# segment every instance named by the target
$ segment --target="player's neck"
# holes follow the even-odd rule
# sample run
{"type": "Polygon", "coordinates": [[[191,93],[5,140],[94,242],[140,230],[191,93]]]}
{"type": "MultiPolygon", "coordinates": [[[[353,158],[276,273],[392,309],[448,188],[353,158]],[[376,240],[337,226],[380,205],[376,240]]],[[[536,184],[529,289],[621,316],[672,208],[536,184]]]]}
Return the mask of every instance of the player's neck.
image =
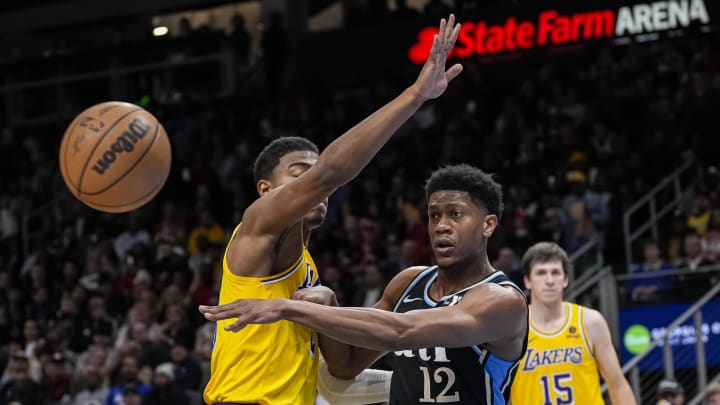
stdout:
{"type": "Polygon", "coordinates": [[[434,283],[433,293],[440,297],[452,294],[485,278],[496,271],[491,265],[487,256],[484,254],[468,262],[461,262],[449,267],[440,267],[436,281],[434,283]]]}
{"type": "Polygon", "coordinates": [[[560,320],[565,318],[565,306],[562,300],[553,302],[542,302],[538,300],[534,300],[530,306],[530,317],[533,322],[539,324],[545,324],[560,320]]]}

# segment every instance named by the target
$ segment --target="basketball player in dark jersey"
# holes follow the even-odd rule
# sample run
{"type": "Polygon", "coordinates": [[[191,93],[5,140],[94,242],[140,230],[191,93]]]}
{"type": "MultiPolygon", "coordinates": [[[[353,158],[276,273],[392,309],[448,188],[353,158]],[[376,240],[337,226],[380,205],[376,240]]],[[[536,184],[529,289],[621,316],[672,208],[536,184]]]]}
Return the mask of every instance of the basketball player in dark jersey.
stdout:
{"type": "Polygon", "coordinates": [[[437,265],[429,267],[414,267],[404,270],[391,281],[374,308],[341,308],[288,299],[266,300],[240,300],[217,307],[199,307],[208,320],[238,318],[227,330],[237,331],[249,324],[260,324],[288,320],[313,328],[326,338],[334,339],[333,344],[326,344],[323,352],[331,374],[340,378],[350,379],[388,352],[393,352],[393,374],[390,392],[390,404],[442,403],[502,405],[508,402],[511,385],[518,365],[526,350],[528,327],[528,309],[526,297],[503,273],[492,268],[486,253],[487,239],[492,235],[502,211],[502,188],[487,174],[467,164],[441,168],[432,174],[426,185],[430,237],[437,265]]]}

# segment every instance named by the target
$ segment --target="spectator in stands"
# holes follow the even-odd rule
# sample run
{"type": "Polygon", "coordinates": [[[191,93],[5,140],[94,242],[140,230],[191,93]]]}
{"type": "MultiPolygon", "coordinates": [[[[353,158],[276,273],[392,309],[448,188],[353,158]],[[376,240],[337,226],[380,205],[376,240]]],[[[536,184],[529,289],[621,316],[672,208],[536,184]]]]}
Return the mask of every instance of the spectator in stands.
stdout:
{"type": "Polygon", "coordinates": [[[714,263],[705,258],[702,251],[701,241],[698,235],[693,233],[685,234],[684,241],[684,249],[685,257],[675,265],[676,267],[687,271],[676,276],[674,282],[673,297],[682,300],[693,300],[702,296],[709,288],[712,274],[704,271],[698,273],[698,268],[711,265],[714,263]]]}
{"type": "MultiPolygon", "coordinates": [[[[72,405],[104,405],[109,391],[105,384],[105,374],[102,368],[93,365],[88,365],[78,373],[81,378],[84,385],[83,389],[75,395],[72,405]]],[[[125,397],[127,405],[127,396],[126,399],[125,397]]]]}
{"type": "Polygon", "coordinates": [[[493,267],[503,272],[510,277],[512,281],[516,283],[519,287],[524,288],[523,275],[520,261],[515,252],[512,248],[505,246],[500,249],[497,258],[493,263],[493,267]]]}
{"type": "Polygon", "coordinates": [[[123,393],[124,405],[141,405],[144,403],[142,398],[141,389],[138,383],[132,382],[124,385],[123,388],[123,393]]]}
{"type": "Polygon", "coordinates": [[[715,383],[711,384],[707,387],[706,391],[705,396],[706,405],[720,405],[720,383],[715,383]]]}
{"type": "Polygon", "coordinates": [[[673,380],[662,380],[659,384],[657,390],[658,399],[657,405],[685,405],[685,400],[684,391],[681,385],[677,382],[673,380]]]}
{"type": "Polygon", "coordinates": [[[171,350],[171,358],[174,369],[174,381],[176,385],[185,390],[199,391],[202,375],[200,366],[193,356],[191,356],[195,337],[191,334],[187,333],[182,335],[177,336],[171,350]]]}
{"type": "Polygon", "coordinates": [[[132,354],[125,354],[121,360],[120,366],[114,378],[114,382],[109,390],[105,405],[124,405],[124,395],[126,384],[136,384],[138,392],[144,397],[151,390],[151,386],[143,383],[139,379],[140,367],[141,365],[137,356],[132,354]]]}
{"type": "Polygon", "coordinates": [[[650,240],[643,243],[643,251],[644,261],[634,266],[631,271],[631,275],[645,276],[649,277],[640,277],[629,280],[626,284],[626,290],[634,302],[652,302],[664,297],[665,293],[671,289],[672,285],[672,276],[657,274],[652,274],[667,270],[671,270],[672,266],[661,258],[660,251],[657,242],[650,240]]]}
{"type": "Polygon", "coordinates": [[[118,259],[123,260],[133,247],[137,244],[149,245],[152,239],[150,233],[146,230],[142,228],[140,215],[139,211],[130,212],[128,219],[128,228],[117,236],[114,242],[115,253],[116,253],[118,259]]]}
{"type": "Polygon", "coordinates": [[[693,200],[690,212],[687,219],[687,226],[695,231],[698,235],[704,235],[708,228],[710,222],[711,212],[711,204],[710,200],[706,194],[700,192],[695,195],[693,200]]]}
{"type": "Polygon", "coordinates": [[[351,306],[364,307],[373,307],[379,300],[386,285],[386,281],[384,276],[377,265],[373,261],[362,266],[363,270],[361,277],[362,281],[359,283],[360,287],[351,300],[351,306]]]}
{"type": "Polygon", "coordinates": [[[690,271],[695,271],[700,267],[707,266],[713,263],[713,262],[705,257],[702,247],[700,236],[693,233],[685,234],[683,248],[684,246],[684,256],[680,261],[676,263],[675,267],[689,270],[690,271]]]}
{"type": "Polygon", "coordinates": [[[703,254],[707,259],[715,262],[720,261],[720,208],[715,207],[712,211],[710,221],[707,232],[703,235],[701,240],[702,246],[703,254]]]}
{"type": "Polygon", "coordinates": [[[155,368],[153,379],[152,389],[150,393],[145,396],[143,402],[144,405],[189,405],[188,398],[180,387],[175,384],[174,379],[175,374],[172,363],[163,363],[155,368]]]}
{"type": "Polygon", "coordinates": [[[224,231],[217,221],[214,215],[209,211],[202,211],[199,216],[198,224],[191,232],[188,239],[188,253],[192,255],[200,251],[199,242],[200,238],[204,237],[209,244],[224,244],[226,236],[224,231]]]}
{"type": "Polygon", "coordinates": [[[11,354],[6,368],[0,380],[0,403],[7,404],[13,401],[30,404],[41,403],[45,395],[44,391],[41,386],[34,382],[31,378],[29,372],[29,359],[26,353],[19,348],[15,348],[11,354]]]}

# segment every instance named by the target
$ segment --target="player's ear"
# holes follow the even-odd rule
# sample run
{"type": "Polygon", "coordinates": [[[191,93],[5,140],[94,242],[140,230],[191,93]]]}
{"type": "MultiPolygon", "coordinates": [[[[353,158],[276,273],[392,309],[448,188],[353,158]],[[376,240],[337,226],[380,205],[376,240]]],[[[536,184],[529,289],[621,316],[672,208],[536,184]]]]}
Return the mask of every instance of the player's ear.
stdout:
{"type": "Polygon", "coordinates": [[[257,186],[258,193],[262,196],[266,194],[271,191],[273,187],[271,182],[267,180],[262,179],[258,181],[257,186]]]}
{"type": "Polygon", "coordinates": [[[485,218],[483,226],[483,235],[485,238],[489,238],[498,224],[498,217],[494,214],[488,214],[485,218]]]}

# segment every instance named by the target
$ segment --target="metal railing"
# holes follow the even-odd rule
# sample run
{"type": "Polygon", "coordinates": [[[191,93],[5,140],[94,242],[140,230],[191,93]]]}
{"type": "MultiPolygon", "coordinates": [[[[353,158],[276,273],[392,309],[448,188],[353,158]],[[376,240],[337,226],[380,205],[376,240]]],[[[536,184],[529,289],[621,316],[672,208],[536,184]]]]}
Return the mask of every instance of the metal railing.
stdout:
{"type": "Polygon", "coordinates": [[[602,247],[601,241],[598,237],[594,237],[570,255],[569,258],[572,265],[569,272],[569,283],[571,287],[576,285],[586,279],[592,276],[595,272],[603,267],[604,263],[602,247]]]}
{"type": "Polygon", "coordinates": [[[690,157],[679,167],[625,211],[623,218],[623,223],[627,268],[629,269],[633,262],[633,243],[642,237],[649,231],[653,239],[657,240],[659,236],[658,222],[676,209],[681,206],[700,181],[702,173],[694,157],[690,157]],[[638,224],[633,224],[635,217],[642,209],[648,218],[638,224]]]}
{"type": "MultiPolygon", "coordinates": [[[[707,386],[702,390],[698,390],[698,393],[691,400],[686,403],[686,405],[699,405],[704,401],[707,390],[707,386]]],[[[708,382],[708,385],[716,383],[720,383],[720,373],[713,378],[713,379],[708,382]]]]}
{"type": "MultiPolygon", "coordinates": [[[[655,394],[655,383],[650,378],[641,383],[641,375],[639,364],[649,356],[657,347],[662,347],[662,374],[665,379],[672,379],[676,377],[676,372],[673,362],[673,348],[670,343],[670,339],[678,328],[692,318],[693,322],[695,353],[695,375],[690,377],[690,381],[697,382],[697,392],[703,392],[707,385],[706,351],[703,340],[703,316],[701,310],[708,302],[720,293],[720,284],[717,284],[708,291],[689,308],[680,315],[665,328],[657,336],[647,348],[627,362],[622,368],[623,374],[627,376],[638,403],[648,403],[655,394]]],[[[662,272],[664,276],[670,273],[689,273],[685,271],[662,272]]],[[[607,386],[603,384],[603,392],[607,392],[607,386]]],[[[622,279],[631,279],[626,276],[622,279]]],[[[717,268],[720,266],[708,266],[717,268]]]]}

